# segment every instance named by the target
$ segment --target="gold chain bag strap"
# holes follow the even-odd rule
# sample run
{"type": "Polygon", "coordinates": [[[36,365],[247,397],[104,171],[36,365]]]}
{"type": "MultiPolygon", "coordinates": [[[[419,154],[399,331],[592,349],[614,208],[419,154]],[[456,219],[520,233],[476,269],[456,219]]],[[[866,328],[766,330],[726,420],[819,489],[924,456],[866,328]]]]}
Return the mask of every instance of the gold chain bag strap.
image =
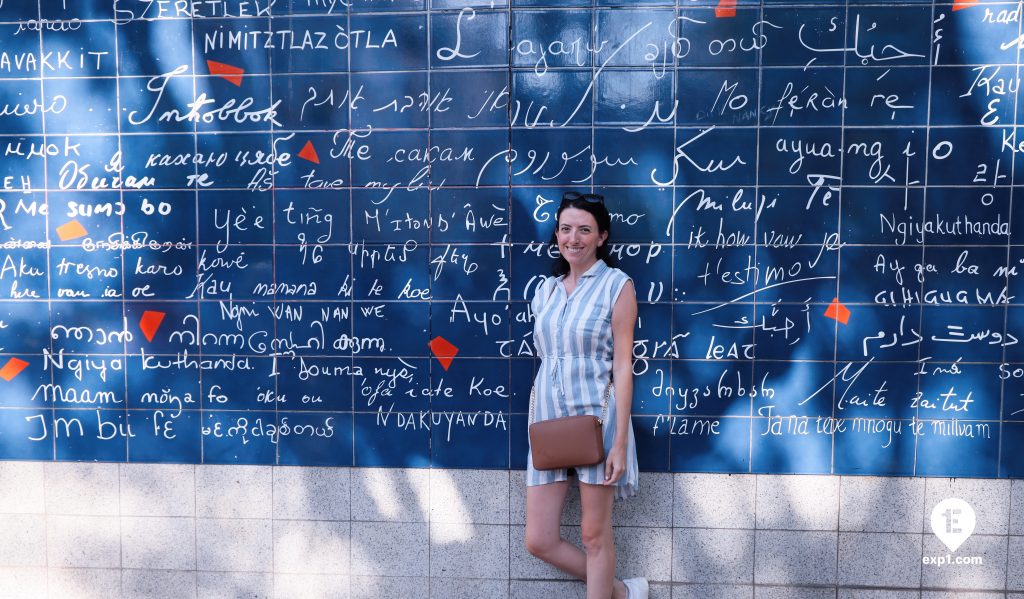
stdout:
{"type": "Polygon", "coordinates": [[[612,383],[610,380],[604,394],[601,417],[589,415],[569,416],[534,422],[536,395],[536,388],[531,389],[529,420],[529,434],[533,465],[535,469],[546,470],[580,466],[591,466],[604,462],[605,456],[602,424],[607,417],[608,402],[612,383]]]}

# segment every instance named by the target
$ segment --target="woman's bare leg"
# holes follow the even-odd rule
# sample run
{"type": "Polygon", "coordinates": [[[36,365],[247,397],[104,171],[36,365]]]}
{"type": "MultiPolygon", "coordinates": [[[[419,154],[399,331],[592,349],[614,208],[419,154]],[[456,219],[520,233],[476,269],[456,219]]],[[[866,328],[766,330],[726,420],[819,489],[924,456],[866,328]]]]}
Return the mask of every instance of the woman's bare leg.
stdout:
{"type": "Polygon", "coordinates": [[[612,528],[612,509],[614,498],[614,487],[581,483],[579,487],[582,507],[582,537],[586,552],[586,567],[587,599],[618,599],[625,598],[627,592],[623,583],[615,579],[616,558],[612,528]]]}
{"type": "MultiPolygon", "coordinates": [[[[525,539],[526,548],[531,554],[584,582],[588,582],[588,555],[571,543],[561,538],[559,525],[565,498],[569,489],[569,481],[560,481],[555,483],[527,487],[527,519],[525,539]]],[[[625,599],[627,590],[620,581],[614,579],[614,599],[625,599]]],[[[609,531],[610,527],[611,508],[609,503],[607,514],[609,531]]],[[[611,573],[614,577],[614,550],[613,548],[611,573]]],[[[581,498],[585,492],[583,489],[590,486],[581,484],[581,498]]],[[[584,522],[588,510],[584,504],[584,522]]],[[[588,597],[590,592],[588,583],[588,597]]]]}
{"type": "Polygon", "coordinates": [[[533,555],[569,574],[581,580],[586,580],[587,557],[578,547],[561,538],[559,526],[565,499],[569,489],[568,480],[553,483],[527,487],[525,544],[528,551],[533,555]]]}

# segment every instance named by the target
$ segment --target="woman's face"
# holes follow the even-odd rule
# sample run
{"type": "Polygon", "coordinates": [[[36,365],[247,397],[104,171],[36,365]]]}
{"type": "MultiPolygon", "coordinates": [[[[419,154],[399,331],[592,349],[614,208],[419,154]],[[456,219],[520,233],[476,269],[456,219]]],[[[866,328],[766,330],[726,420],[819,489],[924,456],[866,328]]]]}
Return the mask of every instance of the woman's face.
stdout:
{"type": "Polygon", "coordinates": [[[600,232],[596,221],[592,214],[584,210],[568,207],[563,210],[559,216],[556,237],[559,251],[572,267],[580,267],[587,268],[596,261],[597,248],[605,242],[608,236],[608,232],[600,232]]]}

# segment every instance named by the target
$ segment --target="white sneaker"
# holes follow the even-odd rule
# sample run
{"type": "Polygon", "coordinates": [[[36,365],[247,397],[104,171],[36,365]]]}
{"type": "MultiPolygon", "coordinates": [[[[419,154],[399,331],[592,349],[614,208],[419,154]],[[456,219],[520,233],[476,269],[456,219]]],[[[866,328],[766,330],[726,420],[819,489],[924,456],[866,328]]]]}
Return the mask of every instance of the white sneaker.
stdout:
{"type": "Polygon", "coordinates": [[[642,577],[636,577],[638,578],[624,579],[623,582],[627,589],[628,592],[627,599],[648,599],[649,591],[649,585],[647,579],[642,577]]]}

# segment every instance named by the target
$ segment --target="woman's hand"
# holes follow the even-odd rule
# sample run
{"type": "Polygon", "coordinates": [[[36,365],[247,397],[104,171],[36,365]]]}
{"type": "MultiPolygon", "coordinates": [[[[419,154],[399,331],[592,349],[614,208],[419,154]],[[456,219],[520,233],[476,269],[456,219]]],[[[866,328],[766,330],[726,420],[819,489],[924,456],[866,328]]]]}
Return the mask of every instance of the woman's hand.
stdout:
{"type": "Polygon", "coordinates": [[[625,472],[626,464],[626,448],[624,444],[614,444],[605,460],[605,479],[603,484],[607,486],[615,485],[625,472]]]}

